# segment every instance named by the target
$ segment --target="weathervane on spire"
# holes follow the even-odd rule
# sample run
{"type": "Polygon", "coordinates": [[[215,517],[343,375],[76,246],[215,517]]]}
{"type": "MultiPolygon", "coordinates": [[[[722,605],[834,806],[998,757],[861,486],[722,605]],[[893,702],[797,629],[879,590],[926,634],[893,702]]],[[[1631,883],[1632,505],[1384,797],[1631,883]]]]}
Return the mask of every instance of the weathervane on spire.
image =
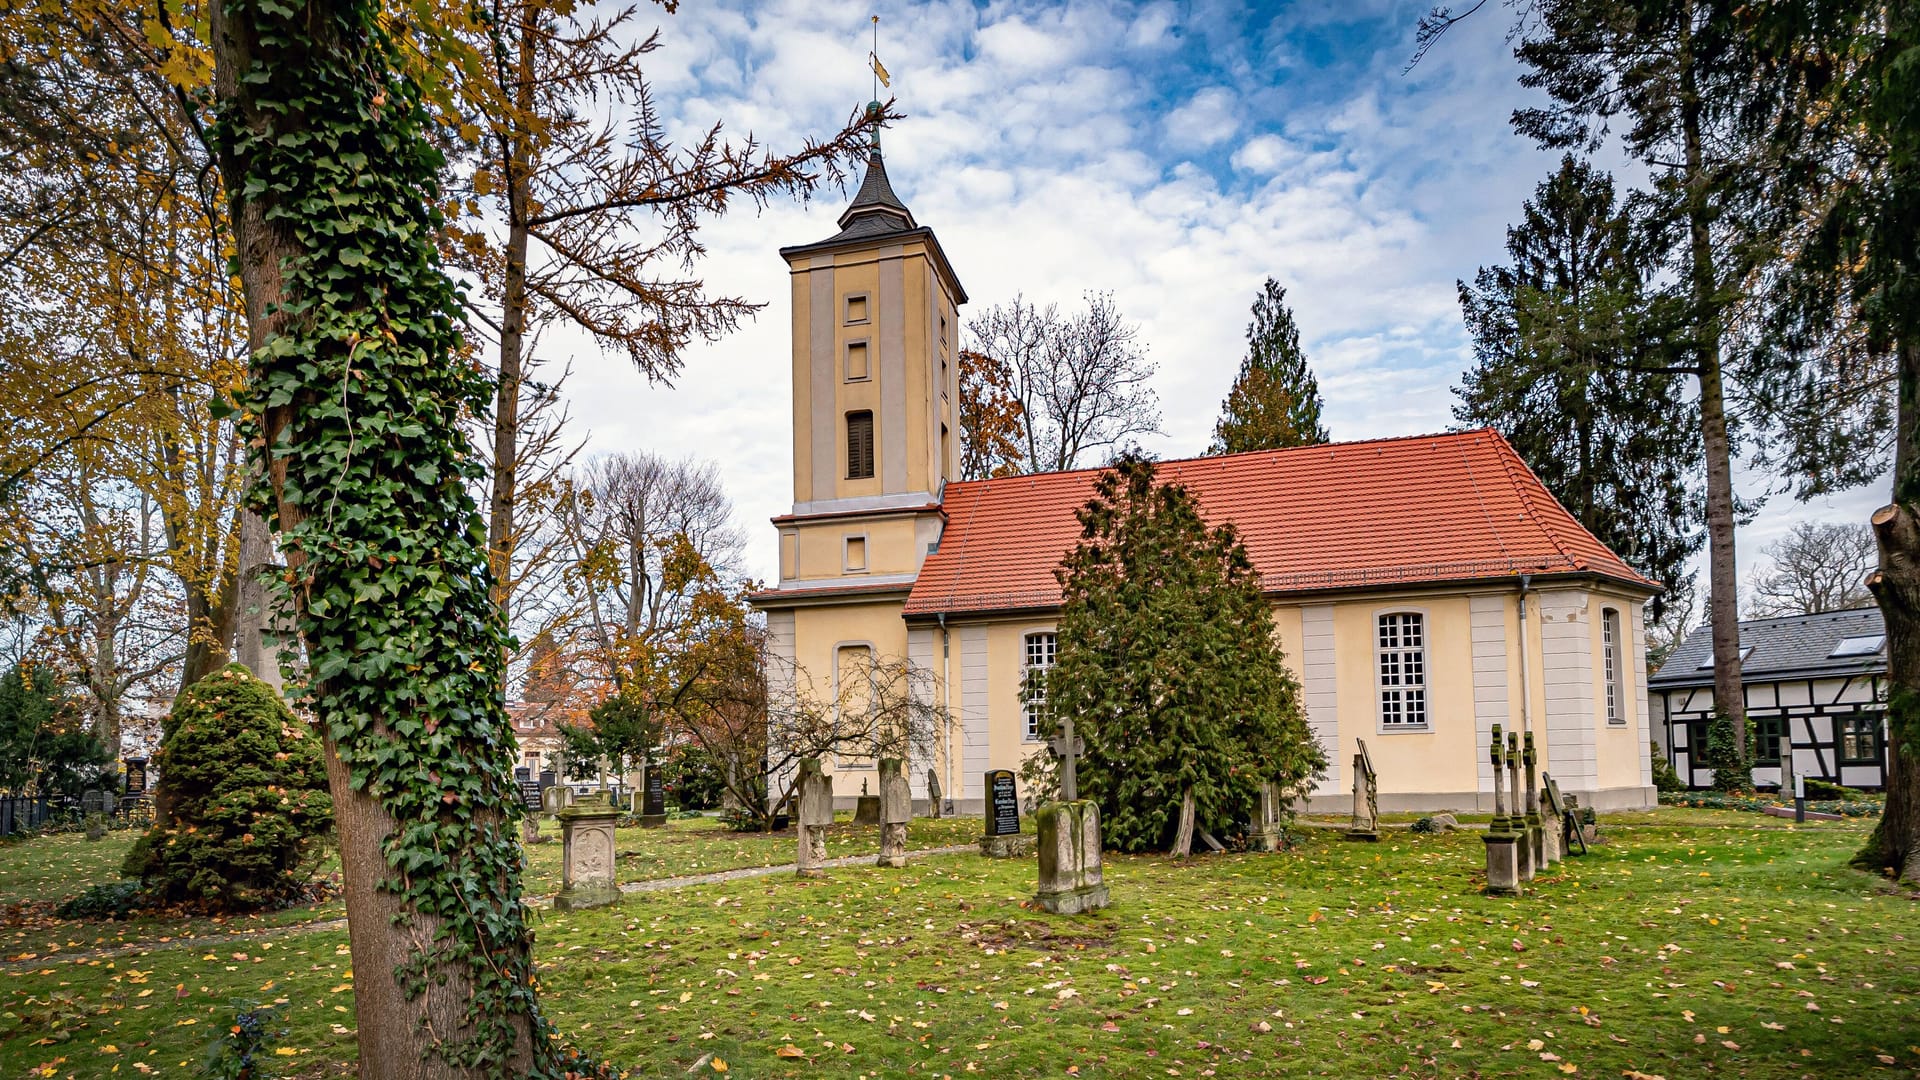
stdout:
{"type": "Polygon", "coordinates": [[[878,92],[881,87],[890,87],[890,74],[877,56],[877,31],[879,18],[876,13],[871,18],[873,29],[873,47],[869,54],[870,66],[874,76],[875,84],[873,92],[873,100],[868,104],[867,113],[873,125],[872,142],[874,150],[878,151],[881,106],[878,101],[878,92]]]}

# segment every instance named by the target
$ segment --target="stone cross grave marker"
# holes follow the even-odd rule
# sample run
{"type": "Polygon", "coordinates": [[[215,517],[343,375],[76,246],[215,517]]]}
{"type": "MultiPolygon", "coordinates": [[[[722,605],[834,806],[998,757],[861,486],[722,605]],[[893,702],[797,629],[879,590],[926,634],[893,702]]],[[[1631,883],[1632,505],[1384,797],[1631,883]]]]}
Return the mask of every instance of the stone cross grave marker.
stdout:
{"type": "Polygon", "coordinates": [[[1525,816],[1528,845],[1533,873],[1537,874],[1548,866],[1545,844],[1545,833],[1539,807],[1539,787],[1536,775],[1537,757],[1533,732],[1529,731],[1524,734],[1523,758],[1525,781],[1525,816]]]}
{"type": "Polygon", "coordinates": [[[1353,798],[1352,821],[1345,835],[1349,840],[1378,841],[1377,779],[1364,740],[1358,740],[1358,749],[1353,761],[1353,798]]]}
{"type": "Polygon", "coordinates": [[[1519,890],[1519,867],[1516,846],[1518,839],[1507,813],[1505,785],[1507,766],[1501,725],[1495,723],[1491,728],[1490,760],[1492,767],[1494,787],[1494,817],[1483,839],[1486,853],[1486,892],[1498,895],[1511,895],[1519,890]]]}
{"type": "Polygon", "coordinates": [[[1049,740],[1049,750],[1061,761],[1060,784],[1060,794],[1063,801],[1077,800],[1077,759],[1085,753],[1084,739],[1075,735],[1073,717],[1065,716],[1060,720],[1058,733],[1049,740]]]}
{"type": "Polygon", "coordinates": [[[1523,807],[1521,775],[1521,752],[1518,732],[1509,730],[1506,734],[1506,756],[1509,780],[1509,789],[1512,793],[1511,830],[1516,835],[1515,854],[1518,880],[1522,882],[1531,881],[1534,876],[1531,840],[1523,807]]]}

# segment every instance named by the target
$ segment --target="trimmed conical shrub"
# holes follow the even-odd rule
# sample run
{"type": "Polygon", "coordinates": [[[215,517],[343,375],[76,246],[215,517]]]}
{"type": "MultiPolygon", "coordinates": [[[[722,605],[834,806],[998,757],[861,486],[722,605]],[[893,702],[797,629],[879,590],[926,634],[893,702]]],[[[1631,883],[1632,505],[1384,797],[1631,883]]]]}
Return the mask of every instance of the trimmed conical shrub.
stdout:
{"type": "Polygon", "coordinates": [[[288,903],[300,896],[332,826],[330,803],[319,737],[283,703],[275,689],[234,664],[197,682],[176,699],[154,766],[159,775],[157,800],[167,811],[129,853],[123,872],[142,880],[153,899],[228,912],[288,903]]]}

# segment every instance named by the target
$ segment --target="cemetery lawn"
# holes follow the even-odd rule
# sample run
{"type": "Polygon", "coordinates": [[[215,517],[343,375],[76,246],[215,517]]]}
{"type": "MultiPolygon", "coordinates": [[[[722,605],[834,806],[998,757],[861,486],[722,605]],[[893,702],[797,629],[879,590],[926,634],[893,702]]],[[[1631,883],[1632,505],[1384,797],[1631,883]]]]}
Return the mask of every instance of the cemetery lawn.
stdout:
{"type": "MultiPolygon", "coordinates": [[[[816,883],[780,875],[627,896],[616,907],[537,916],[543,1000],[563,1032],[640,1076],[802,1077],[1480,1076],[1848,1077],[1920,1074],[1920,903],[1844,866],[1863,838],[1866,822],[1803,827],[1734,813],[1731,824],[1628,814],[1602,824],[1611,842],[1563,864],[1522,900],[1479,896],[1477,834],[1389,834],[1376,845],[1310,829],[1291,854],[1109,860],[1113,907],[1090,917],[1049,917],[1021,906],[1033,887],[1032,860],[991,861],[968,855],[919,858],[904,871],[849,866],[816,883]]],[[[0,991],[0,1077],[190,1076],[208,1040],[230,1022],[234,999],[281,1003],[289,1033],[275,1059],[294,1077],[348,1076],[353,1054],[352,982],[344,929],[289,929],[241,944],[176,943],[107,959],[10,963],[0,991]]]]}

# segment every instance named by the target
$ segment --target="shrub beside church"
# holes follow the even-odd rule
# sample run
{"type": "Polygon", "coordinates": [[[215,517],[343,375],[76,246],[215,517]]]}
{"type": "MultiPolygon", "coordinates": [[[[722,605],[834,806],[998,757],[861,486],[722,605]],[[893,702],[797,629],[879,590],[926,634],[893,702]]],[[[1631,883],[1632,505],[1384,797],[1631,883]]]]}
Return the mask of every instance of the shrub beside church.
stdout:
{"type": "Polygon", "coordinates": [[[319,736],[287,707],[274,689],[235,664],[194,684],[176,700],[157,755],[159,820],[129,853],[123,873],[141,879],[155,902],[184,903],[219,910],[241,910],[287,903],[299,898],[331,828],[332,816],[319,736]]]}

